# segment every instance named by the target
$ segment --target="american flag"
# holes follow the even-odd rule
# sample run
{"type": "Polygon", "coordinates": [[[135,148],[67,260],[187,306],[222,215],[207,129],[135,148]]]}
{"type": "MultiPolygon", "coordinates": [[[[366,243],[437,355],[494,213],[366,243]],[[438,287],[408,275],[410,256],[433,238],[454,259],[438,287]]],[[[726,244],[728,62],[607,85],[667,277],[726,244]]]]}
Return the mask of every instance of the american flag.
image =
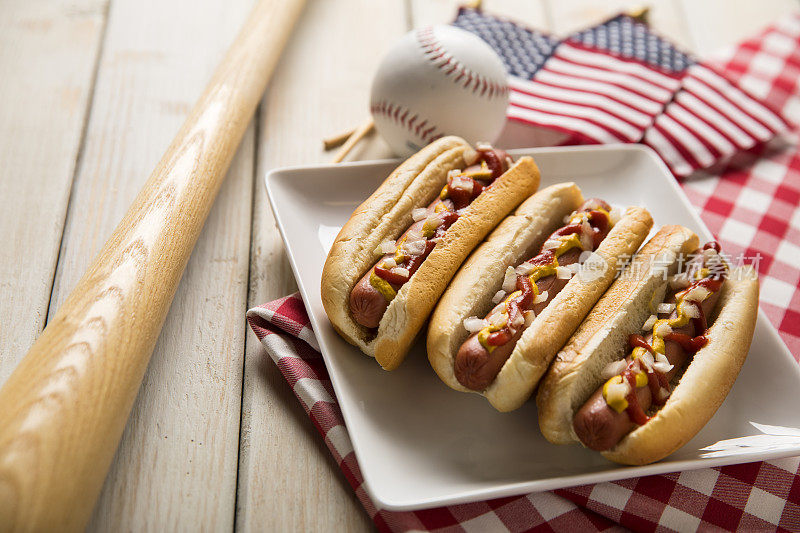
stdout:
{"type": "Polygon", "coordinates": [[[473,9],[462,8],[453,24],[478,35],[490,44],[503,60],[509,74],[510,100],[508,115],[510,119],[536,127],[563,133],[562,144],[640,142],[653,147],[677,176],[685,176],[718,163],[741,151],[748,150],[771,139],[789,127],[781,116],[728,80],[709,65],[699,62],[650,30],[648,26],[627,15],[620,15],[562,40],[473,9]]]}

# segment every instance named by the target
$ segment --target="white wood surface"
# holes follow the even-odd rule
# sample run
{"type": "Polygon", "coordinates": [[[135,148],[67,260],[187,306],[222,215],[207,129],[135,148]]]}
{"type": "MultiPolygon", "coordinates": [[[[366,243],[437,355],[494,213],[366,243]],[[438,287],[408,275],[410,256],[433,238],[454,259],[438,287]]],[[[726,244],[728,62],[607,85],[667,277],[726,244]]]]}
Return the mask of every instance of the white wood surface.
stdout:
{"type": "MultiPolygon", "coordinates": [[[[203,530],[292,531],[368,530],[372,524],[290,389],[243,321],[245,309],[297,289],[263,190],[263,176],[270,168],[327,161],[333,154],[322,152],[321,138],[358,124],[366,117],[370,77],[383,52],[411,26],[449,21],[455,14],[457,0],[315,0],[307,7],[266,93],[256,122],[248,131],[182,281],[89,529],[119,531],[203,530]]],[[[6,0],[0,3],[0,305],[5,323],[0,328],[0,383],[4,380],[44,326],[48,307],[53,314],[118,221],[174,135],[252,5],[250,0],[6,0]]],[[[653,0],[650,20],[655,30],[703,57],[747,37],[782,14],[800,8],[798,0],[653,0]]],[[[485,0],[484,9],[562,35],[641,3],[630,0],[485,0]]],[[[355,160],[389,155],[385,144],[374,136],[350,154],[355,160]]]]}
{"type": "Polygon", "coordinates": [[[0,189],[0,243],[0,307],[3,313],[3,324],[0,328],[0,383],[4,382],[44,327],[69,195],[93,82],[94,72],[104,24],[106,4],[104,0],[55,0],[50,2],[13,1],[0,4],[0,189]]]}

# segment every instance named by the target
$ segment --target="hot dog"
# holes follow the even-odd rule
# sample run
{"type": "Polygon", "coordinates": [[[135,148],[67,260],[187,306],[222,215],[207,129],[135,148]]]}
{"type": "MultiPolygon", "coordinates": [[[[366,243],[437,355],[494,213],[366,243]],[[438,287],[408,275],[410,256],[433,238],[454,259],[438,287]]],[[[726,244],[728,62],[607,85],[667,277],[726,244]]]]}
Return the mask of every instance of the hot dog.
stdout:
{"type": "Polygon", "coordinates": [[[512,161],[505,151],[485,147],[478,149],[478,161],[462,171],[456,170],[450,172],[447,184],[442,190],[438,198],[425,208],[420,208],[411,213],[415,221],[395,243],[389,245],[392,250],[384,255],[357,283],[350,295],[350,309],[355,321],[366,328],[377,328],[388,305],[399,289],[418,269],[450,226],[457,220],[464,209],[509,168],[512,161]]]}
{"type": "Polygon", "coordinates": [[[577,264],[582,253],[596,249],[608,233],[612,224],[609,213],[612,207],[600,199],[589,199],[570,218],[569,223],[552,233],[539,253],[516,268],[508,267],[507,275],[513,282],[514,291],[489,312],[486,318],[487,323],[481,330],[470,335],[457,352],[455,362],[455,373],[459,383],[472,390],[480,391],[489,386],[511,354],[525,327],[525,313],[534,317],[540,313],[566,285],[571,277],[571,271],[560,277],[556,271],[577,264]],[[558,244],[557,248],[547,248],[547,242],[558,244]]]}
{"type": "Polygon", "coordinates": [[[358,207],[334,241],[323,268],[321,290],[323,306],[335,330],[346,340],[377,360],[387,371],[396,368],[401,362],[449,281],[468,254],[501,219],[538,188],[539,172],[531,157],[523,157],[514,163],[504,152],[482,144],[475,149],[458,137],[445,137],[432,143],[401,164],[365,202],[358,207]]]}
{"type": "Polygon", "coordinates": [[[429,361],[442,380],[456,390],[482,393],[498,411],[517,409],[530,395],[553,357],[612,281],[619,258],[634,252],[644,240],[653,221],[643,208],[630,208],[621,216],[601,199],[584,200],[579,189],[571,182],[548,187],[527,200],[499,226],[463,266],[440,301],[432,317],[427,340],[429,361]],[[594,266],[596,270],[588,274],[587,264],[594,266]],[[585,269],[577,276],[572,276],[579,268],[585,269]],[[589,256],[589,263],[580,265],[589,256]]]}
{"type": "Polygon", "coordinates": [[[537,396],[540,426],[546,438],[556,443],[579,442],[615,461],[630,464],[644,464],[662,459],[689,440],[713,414],[722,402],[746,357],[755,323],[758,288],[752,269],[741,268],[731,271],[722,258],[718,244],[710,243],[688,255],[692,260],[684,262],[687,251],[697,246],[697,236],[681,226],[666,226],[636,255],[631,276],[618,279],[559,355],[544,380],[537,396]],[[653,262],[660,262],[663,268],[654,267],[653,262]]]}

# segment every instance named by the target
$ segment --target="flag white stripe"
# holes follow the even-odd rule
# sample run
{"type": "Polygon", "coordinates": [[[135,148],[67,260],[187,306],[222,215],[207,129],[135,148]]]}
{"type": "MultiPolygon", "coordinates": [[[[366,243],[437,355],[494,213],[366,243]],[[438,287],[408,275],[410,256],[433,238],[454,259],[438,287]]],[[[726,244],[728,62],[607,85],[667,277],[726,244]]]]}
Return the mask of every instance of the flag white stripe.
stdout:
{"type": "Polygon", "coordinates": [[[597,81],[612,82],[622,85],[624,87],[630,87],[639,93],[648,95],[659,101],[666,101],[671,97],[671,92],[665,90],[657,85],[640,80],[624,74],[611,72],[585,65],[578,65],[564,61],[558,58],[558,52],[556,55],[550,58],[545,65],[545,69],[550,71],[557,72],[568,75],[583,76],[597,81]]]}
{"type": "Polygon", "coordinates": [[[673,103],[667,107],[666,114],[671,115],[673,119],[712,145],[723,155],[730,155],[736,151],[736,147],[717,131],[710,127],[707,123],[688,112],[683,106],[673,103]]]}
{"type": "Polygon", "coordinates": [[[696,138],[692,132],[677,122],[671,116],[663,114],[656,118],[656,123],[665,130],[686,150],[691,153],[694,158],[702,167],[706,167],[712,164],[715,159],[712,153],[696,138]]]}
{"type": "Polygon", "coordinates": [[[710,85],[740,108],[749,113],[775,131],[781,131],[785,128],[781,120],[776,117],[774,113],[748,96],[715,73],[711,70],[701,65],[693,65],[690,69],[690,73],[710,85]]]}
{"type": "MultiPolygon", "coordinates": [[[[597,81],[588,80],[577,78],[544,69],[537,72],[535,79],[547,83],[570,89],[589,91],[618,99],[627,103],[632,107],[642,112],[652,115],[656,114],[662,109],[662,104],[617,86],[597,81]]],[[[514,89],[514,83],[512,83],[510,88],[514,89]]],[[[525,80],[521,80],[527,83],[532,83],[525,80]]],[[[524,85],[520,84],[524,89],[524,85]]]]}
{"type": "Polygon", "coordinates": [[[538,124],[555,126],[564,128],[581,133],[594,140],[601,143],[618,143],[621,141],[602,128],[580,119],[570,117],[558,116],[526,109],[511,105],[508,109],[507,115],[512,118],[517,118],[538,124]]]}
{"type": "Polygon", "coordinates": [[[573,61],[585,64],[594,64],[618,72],[633,74],[646,79],[666,90],[671,91],[677,90],[680,85],[679,80],[662,74],[654,70],[639,64],[618,59],[610,55],[603,53],[600,54],[595,52],[575,47],[567,43],[565,43],[557,49],[557,54],[573,61]]]}
{"type": "Polygon", "coordinates": [[[716,110],[705,103],[696,96],[685,91],[682,91],[677,94],[675,101],[688,109],[693,111],[706,121],[729,135],[740,149],[746,149],[752,147],[756,140],[716,110]]]}
{"type": "Polygon", "coordinates": [[[655,149],[658,154],[665,160],[672,169],[675,174],[682,176],[690,175],[693,171],[693,166],[687,162],[684,158],[674,147],[670,141],[666,138],[654,127],[646,131],[645,139],[648,145],[655,149]]]}
{"type": "Polygon", "coordinates": [[[524,91],[539,96],[551,98],[566,102],[597,106],[604,109],[619,118],[623,117],[641,127],[647,127],[652,121],[652,116],[640,112],[632,107],[625,105],[599,94],[595,94],[564,88],[559,88],[534,82],[526,84],[524,91]]]}
{"type": "Polygon", "coordinates": [[[512,91],[510,98],[511,103],[531,107],[543,112],[550,112],[580,118],[590,119],[601,124],[605,127],[618,133],[631,141],[638,141],[643,131],[638,129],[606,112],[589,107],[548,100],[512,91]]]}
{"type": "Polygon", "coordinates": [[[710,88],[688,74],[684,81],[684,88],[717,109],[731,119],[736,122],[748,133],[763,141],[768,139],[773,135],[768,130],[722,97],[716,90],[710,88]]]}

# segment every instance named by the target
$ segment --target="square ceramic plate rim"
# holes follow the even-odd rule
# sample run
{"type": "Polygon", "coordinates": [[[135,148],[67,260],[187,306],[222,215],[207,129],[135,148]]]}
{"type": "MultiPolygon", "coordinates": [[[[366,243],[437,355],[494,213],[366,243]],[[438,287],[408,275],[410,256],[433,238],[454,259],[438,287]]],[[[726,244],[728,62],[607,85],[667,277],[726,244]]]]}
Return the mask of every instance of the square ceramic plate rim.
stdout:
{"type": "MultiPolygon", "coordinates": [[[[437,498],[413,499],[401,502],[389,500],[373,490],[372,471],[365,465],[360,467],[367,493],[373,501],[384,509],[398,511],[415,510],[576,486],[645,476],[788,457],[800,454],[800,445],[767,451],[761,450],[746,451],[723,457],[693,459],[641,466],[615,467],[607,471],[585,474],[559,476],[538,480],[504,483],[499,481],[497,487],[464,490],[437,498]]],[[[651,159],[661,171],[658,179],[665,179],[689,212],[706,240],[714,238],[665,164],[651,148],[636,144],[616,145],[521,148],[508,151],[511,155],[528,154],[564,154],[607,151],[639,151],[651,159]]],[[[401,163],[400,158],[331,164],[308,165],[284,167],[268,171],[265,177],[266,190],[295,278],[304,301],[309,302],[309,295],[299,270],[282,215],[282,210],[275,200],[270,175],[289,171],[318,170],[332,168],[372,166],[401,163]]],[[[340,389],[336,366],[329,364],[326,342],[321,335],[317,339],[337,398],[347,393],[340,389]]],[[[758,320],[765,322],[768,334],[778,341],[783,353],[795,363],[798,381],[800,381],[800,369],[774,327],[760,308],[758,320]]],[[[351,434],[351,440],[357,461],[361,456],[359,438],[351,434]]],[[[342,414],[347,428],[353,427],[349,420],[351,415],[345,404],[340,403],[342,414]]],[[[321,331],[317,316],[311,311],[309,317],[314,331],[321,331]]]]}

